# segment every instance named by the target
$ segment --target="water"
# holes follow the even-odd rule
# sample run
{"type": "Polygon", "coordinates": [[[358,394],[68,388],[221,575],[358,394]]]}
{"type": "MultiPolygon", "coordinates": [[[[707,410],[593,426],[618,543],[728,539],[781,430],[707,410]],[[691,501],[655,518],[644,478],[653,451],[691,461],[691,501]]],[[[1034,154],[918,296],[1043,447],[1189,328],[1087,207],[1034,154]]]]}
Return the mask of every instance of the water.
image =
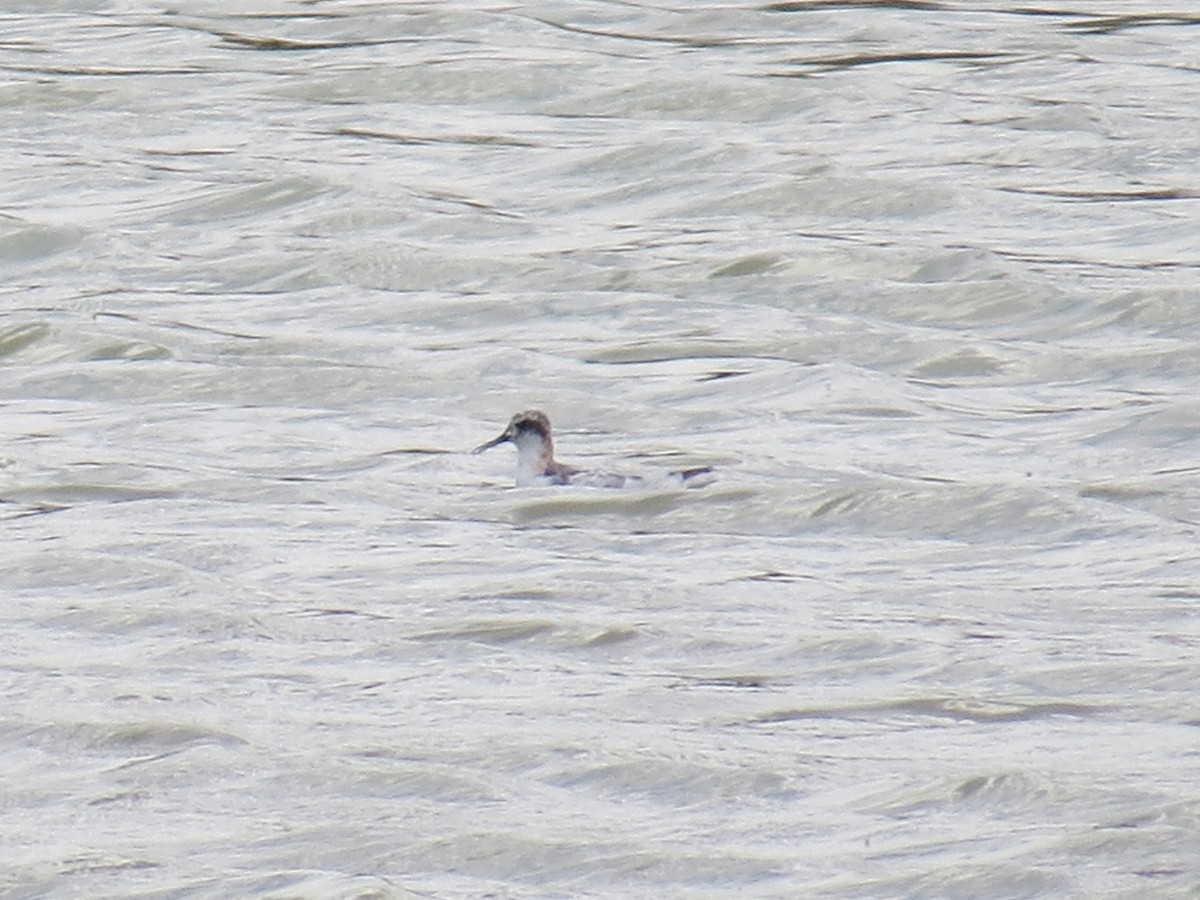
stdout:
{"type": "Polygon", "coordinates": [[[1200,889],[1197,529],[1200,81],[1189,53],[1200,18],[1156,3],[630,4],[61,2],[0,6],[3,503],[0,890],[4,897],[873,897],[1194,896],[1200,889]],[[631,493],[511,489],[512,452],[465,453],[530,405],[552,414],[562,460],[634,471],[714,464],[722,480],[703,491],[631,493]]]}

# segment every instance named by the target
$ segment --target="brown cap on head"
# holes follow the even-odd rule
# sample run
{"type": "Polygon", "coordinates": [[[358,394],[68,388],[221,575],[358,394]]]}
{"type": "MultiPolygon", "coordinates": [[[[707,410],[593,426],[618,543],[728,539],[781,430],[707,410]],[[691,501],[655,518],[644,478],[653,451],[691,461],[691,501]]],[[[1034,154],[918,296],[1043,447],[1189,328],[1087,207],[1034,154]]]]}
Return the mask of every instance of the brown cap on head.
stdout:
{"type": "Polygon", "coordinates": [[[479,453],[498,445],[502,443],[514,441],[520,434],[532,432],[541,436],[547,440],[551,438],[551,427],[549,419],[541,410],[528,410],[514,415],[505,430],[500,435],[476,448],[472,453],[479,453]]]}
{"type": "Polygon", "coordinates": [[[549,437],[551,433],[551,425],[548,416],[540,410],[533,409],[515,414],[509,423],[508,430],[515,434],[520,432],[529,431],[537,432],[545,437],[549,437]]]}

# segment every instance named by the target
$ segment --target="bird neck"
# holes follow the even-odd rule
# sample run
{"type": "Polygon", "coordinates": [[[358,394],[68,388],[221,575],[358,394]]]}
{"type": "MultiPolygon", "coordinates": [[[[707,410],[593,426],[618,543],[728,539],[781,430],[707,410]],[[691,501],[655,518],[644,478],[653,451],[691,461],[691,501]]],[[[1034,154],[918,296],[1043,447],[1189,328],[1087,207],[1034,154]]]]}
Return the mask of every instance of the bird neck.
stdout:
{"type": "Polygon", "coordinates": [[[517,436],[514,441],[517,451],[517,484],[523,486],[532,484],[545,475],[553,462],[553,444],[551,438],[532,432],[526,432],[517,436]]]}

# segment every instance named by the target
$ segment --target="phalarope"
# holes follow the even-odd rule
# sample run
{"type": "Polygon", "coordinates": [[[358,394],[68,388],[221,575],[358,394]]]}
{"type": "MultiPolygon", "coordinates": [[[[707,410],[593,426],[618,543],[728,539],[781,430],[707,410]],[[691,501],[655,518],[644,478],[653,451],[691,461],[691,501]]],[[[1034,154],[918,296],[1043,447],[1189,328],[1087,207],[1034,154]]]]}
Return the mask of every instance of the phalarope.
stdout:
{"type": "MultiPolygon", "coordinates": [[[[528,410],[514,415],[506,428],[500,435],[476,448],[473,452],[477,454],[505,442],[512,442],[517,448],[516,486],[521,487],[545,485],[569,485],[614,488],[642,487],[654,485],[654,479],[597,471],[582,470],[556,461],[553,455],[553,441],[550,421],[546,414],[538,410],[528,410]]],[[[663,480],[664,485],[680,487],[699,487],[711,483],[716,477],[711,467],[700,467],[668,472],[663,480]]]]}

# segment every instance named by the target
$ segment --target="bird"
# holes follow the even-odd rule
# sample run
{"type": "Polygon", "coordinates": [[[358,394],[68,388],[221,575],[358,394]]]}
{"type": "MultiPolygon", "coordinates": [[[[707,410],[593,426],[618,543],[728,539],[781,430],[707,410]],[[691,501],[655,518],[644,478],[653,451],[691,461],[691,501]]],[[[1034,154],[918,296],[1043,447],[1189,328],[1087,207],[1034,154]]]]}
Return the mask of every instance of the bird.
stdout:
{"type": "MultiPolygon", "coordinates": [[[[502,433],[474,449],[473,453],[478,454],[503,443],[513,443],[517,450],[516,487],[555,485],[565,485],[610,488],[633,488],[654,486],[656,480],[640,476],[581,469],[555,461],[551,423],[548,416],[540,410],[532,409],[516,413],[502,433]]],[[[659,482],[664,486],[679,487],[700,487],[711,483],[717,479],[712,467],[698,467],[668,472],[659,482]]]]}

